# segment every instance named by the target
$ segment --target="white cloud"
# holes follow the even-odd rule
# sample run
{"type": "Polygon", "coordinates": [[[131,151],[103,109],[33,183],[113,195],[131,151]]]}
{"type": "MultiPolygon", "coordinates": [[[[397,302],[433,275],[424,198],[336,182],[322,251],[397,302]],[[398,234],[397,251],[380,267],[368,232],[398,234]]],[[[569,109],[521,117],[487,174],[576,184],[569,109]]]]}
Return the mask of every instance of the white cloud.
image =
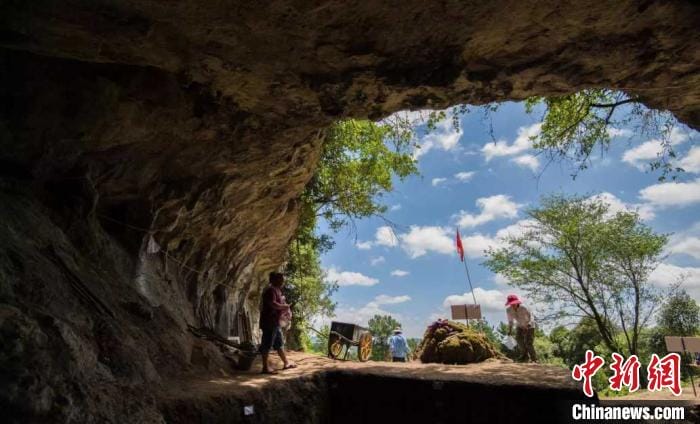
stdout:
{"type": "Polygon", "coordinates": [[[370,264],[373,266],[375,266],[385,262],[385,258],[382,256],[378,256],[380,257],[373,258],[370,260],[370,264]]]}
{"type": "Polygon", "coordinates": [[[382,308],[383,305],[393,305],[406,302],[411,300],[410,296],[404,295],[397,296],[379,295],[365,305],[359,308],[351,307],[347,307],[340,305],[335,312],[335,320],[345,322],[355,323],[366,326],[369,319],[376,315],[391,315],[399,321],[403,320],[401,314],[393,313],[382,308]]]}
{"type": "Polygon", "coordinates": [[[502,246],[501,242],[495,238],[490,236],[477,233],[477,234],[470,235],[462,238],[462,242],[466,257],[475,258],[484,257],[484,252],[490,248],[497,248],[502,246]]]}
{"type": "Polygon", "coordinates": [[[424,255],[429,252],[435,252],[445,254],[452,254],[455,250],[455,246],[452,237],[450,236],[449,229],[436,226],[411,226],[409,232],[400,235],[403,249],[408,253],[411,258],[416,258],[424,255]]]}
{"type": "Polygon", "coordinates": [[[685,288],[694,299],[700,301],[700,267],[684,267],[662,263],[649,275],[649,282],[661,288],[667,288],[671,285],[682,279],[683,283],[681,287],[685,288]]]}
{"type": "Polygon", "coordinates": [[[510,200],[510,196],[501,194],[477,199],[476,204],[482,211],[477,215],[470,214],[465,211],[460,211],[457,217],[459,227],[466,228],[474,227],[499,218],[513,218],[517,216],[518,210],[522,205],[516,203],[510,200]]]}
{"type": "MultiPolygon", "coordinates": [[[[641,171],[643,171],[648,164],[659,156],[663,151],[663,144],[661,140],[657,139],[651,139],[633,148],[626,150],[623,154],[622,161],[627,163],[635,167],[641,171]]],[[[688,134],[674,127],[669,135],[669,139],[668,142],[673,146],[681,144],[688,140],[688,134]]]]}
{"type": "Polygon", "coordinates": [[[507,286],[511,283],[510,282],[506,277],[500,274],[495,274],[493,278],[494,283],[499,286],[507,286]]]}
{"type": "Polygon", "coordinates": [[[470,171],[466,172],[460,172],[455,174],[454,177],[460,181],[463,182],[467,182],[472,179],[472,178],[475,174],[475,172],[473,171],[470,171]]]}
{"type": "Polygon", "coordinates": [[[663,207],[674,206],[686,206],[695,203],[700,202],[700,177],[695,180],[688,182],[669,182],[652,185],[640,190],[639,194],[641,198],[655,206],[663,207]]]}
{"type": "MultiPolygon", "coordinates": [[[[475,287],[474,292],[478,304],[481,305],[482,314],[490,312],[500,312],[505,314],[505,306],[504,306],[508,293],[496,289],[486,290],[480,287],[475,287]]],[[[446,297],[443,302],[443,307],[448,308],[452,305],[471,304],[475,303],[471,292],[467,292],[460,295],[451,295],[446,297]]]]}
{"type": "Polygon", "coordinates": [[[490,248],[497,249],[505,246],[504,239],[508,237],[517,237],[523,235],[527,228],[535,224],[534,220],[525,219],[512,224],[498,230],[494,236],[477,233],[465,236],[462,236],[462,242],[466,256],[472,258],[479,258],[485,256],[485,251],[490,248]]]}
{"type": "Polygon", "coordinates": [[[432,186],[437,186],[440,184],[441,184],[448,180],[445,178],[433,178],[431,184],[432,182],[432,186]]]}
{"type": "Polygon", "coordinates": [[[455,130],[451,117],[448,117],[437,124],[436,128],[423,137],[420,143],[420,147],[415,149],[413,155],[416,159],[434,149],[439,149],[445,151],[450,151],[456,148],[463,133],[461,127],[455,130]]]}
{"type": "Polygon", "coordinates": [[[677,127],[673,127],[669,136],[669,140],[672,145],[676,145],[681,144],[688,140],[690,135],[686,132],[682,130],[677,127]]]}
{"type": "Polygon", "coordinates": [[[403,277],[409,275],[409,272],[404,270],[396,269],[391,272],[391,275],[394,276],[399,277],[403,277]]]}
{"type": "MultiPolygon", "coordinates": [[[[448,255],[456,254],[455,234],[451,228],[435,226],[411,226],[409,233],[400,234],[401,246],[413,260],[430,252],[448,255]]],[[[510,236],[519,236],[535,221],[529,220],[521,220],[515,223],[498,230],[494,236],[485,235],[478,233],[467,235],[461,235],[462,242],[466,257],[474,258],[484,257],[484,251],[490,248],[498,248],[503,247],[503,238],[510,236]]]]}
{"type": "Polygon", "coordinates": [[[327,280],[335,282],[340,286],[350,286],[354,285],[365,286],[372,286],[378,284],[379,280],[357,272],[345,271],[341,271],[334,267],[332,267],[327,270],[327,280]]]}
{"type": "Polygon", "coordinates": [[[396,205],[392,205],[389,210],[392,211],[397,211],[401,209],[402,207],[402,205],[400,204],[394,204],[396,205]]]}
{"type": "Polygon", "coordinates": [[[361,250],[368,250],[372,248],[373,244],[371,241],[364,241],[362,242],[358,242],[356,243],[356,247],[361,250]]]}
{"type": "Polygon", "coordinates": [[[531,219],[525,219],[517,221],[516,223],[507,226],[498,230],[496,234],[496,239],[502,240],[508,237],[519,237],[521,236],[532,227],[536,225],[536,221],[531,219]]]}
{"type": "Polygon", "coordinates": [[[684,158],[683,158],[678,162],[678,166],[684,169],[684,171],[691,173],[700,173],[700,146],[693,146],[684,158]]]}
{"type": "Polygon", "coordinates": [[[411,297],[407,295],[393,296],[383,295],[379,295],[370,303],[376,303],[374,304],[381,305],[394,304],[403,303],[411,300],[411,297]]]}
{"type": "Polygon", "coordinates": [[[517,137],[512,144],[508,144],[508,142],[504,140],[500,140],[492,143],[491,142],[484,145],[481,150],[487,162],[491,160],[492,158],[502,156],[512,156],[524,152],[532,147],[532,138],[540,135],[542,123],[537,123],[530,126],[519,128],[517,137]]]}
{"type": "Polygon", "coordinates": [[[394,247],[398,245],[398,241],[391,227],[387,226],[383,226],[376,229],[375,240],[376,245],[381,245],[389,247],[394,247]]]}
{"type": "Polygon", "coordinates": [[[637,168],[638,170],[643,171],[649,162],[657,158],[661,153],[663,149],[661,141],[654,139],[645,142],[631,149],[625,151],[622,157],[622,161],[627,163],[637,168]]]}
{"type": "Polygon", "coordinates": [[[700,259],[700,222],[697,222],[687,230],[680,233],[675,234],[671,236],[665,253],[669,255],[678,254],[682,254],[690,256],[696,259],[700,259]]]}
{"type": "Polygon", "coordinates": [[[534,172],[538,170],[540,165],[539,159],[535,156],[530,154],[524,154],[526,155],[519,156],[510,160],[515,163],[519,166],[523,168],[528,168],[534,172]]]}
{"type": "MultiPolygon", "coordinates": [[[[482,316],[487,320],[490,325],[495,325],[501,322],[507,322],[505,305],[506,299],[509,294],[516,294],[522,299],[525,305],[536,318],[541,314],[539,313],[547,308],[542,305],[534,304],[529,301],[527,295],[517,288],[489,289],[484,289],[480,287],[474,287],[474,293],[477,302],[481,307],[482,316]]],[[[447,296],[444,300],[442,306],[444,311],[444,315],[437,313],[432,315],[431,318],[436,319],[436,317],[450,317],[450,305],[468,304],[472,304],[474,301],[470,290],[462,294],[447,296]]]]}
{"type": "Polygon", "coordinates": [[[608,134],[610,138],[623,137],[630,137],[634,134],[631,130],[627,129],[622,129],[610,127],[606,129],[608,134]]]}
{"type": "Polygon", "coordinates": [[[639,214],[640,218],[647,221],[654,219],[655,215],[652,205],[646,204],[637,204],[625,203],[614,195],[608,192],[603,192],[601,193],[590,197],[591,200],[596,201],[601,201],[609,205],[609,212],[612,216],[618,212],[635,211],[639,214]]]}
{"type": "Polygon", "coordinates": [[[668,249],[673,254],[685,254],[700,260],[700,237],[684,237],[679,239],[672,242],[668,249]]]}

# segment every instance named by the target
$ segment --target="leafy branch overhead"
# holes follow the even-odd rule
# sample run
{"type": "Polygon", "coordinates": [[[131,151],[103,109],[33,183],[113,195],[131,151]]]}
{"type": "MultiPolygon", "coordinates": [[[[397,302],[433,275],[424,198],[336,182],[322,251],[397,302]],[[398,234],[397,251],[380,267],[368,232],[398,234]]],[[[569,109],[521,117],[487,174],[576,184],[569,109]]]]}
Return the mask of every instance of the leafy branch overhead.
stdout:
{"type": "Polygon", "coordinates": [[[571,160],[581,171],[588,167],[595,148],[599,148],[602,155],[609,149],[611,140],[617,131],[623,128],[631,128],[633,134],[659,139],[662,148],[657,157],[649,164],[652,171],[662,170],[660,179],[664,179],[668,174],[683,172],[682,168],[674,166],[673,160],[676,156],[671,139],[672,130],[678,123],[670,112],[649,109],[639,103],[639,99],[622,92],[605,89],[590,89],[563,96],[553,97],[533,97],[526,100],[526,109],[530,114],[544,106],[541,132],[533,138],[533,147],[548,155],[550,160],[563,159],[571,160]]]}
{"type": "Polygon", "coordinates": [[[333,247],[331,234],[319,234],[317,227],[319,218],[324,220],[333,233],[361,218],[381,215],[386,212],[386,205],[381,203],[381,196],[393,190],[393,178],[403,179],[418,172],[415,160],[412,155],[414,145],[413,129],[408,122],[387,121],[382,123],[359,120],[345,120],[335,124],[327,130],[318,167],[301,198],[300,219],[295,238],[289,247],[287,265],[285,271],[288,281],[288,299],[293,308],[292,340],[297,347],[309,346],[306,328],[316,316],[332,316],[335,306],[330,297],[337,287],[336,283],[328,280],[320,265],[320,255],[333,247]]]}
{"type": "Polygon", "coordinates": [[[379,202],[380,197],[393,189],[393,178],[397,177],[401,180],[412,174],[417,174],[416,162],[411,154],[413,136],[411,126],[358,120],[344,120],[328,128],[318,169],[307,186],[303,199],[305,204],[313,210],[314,216],[324,218],[332,230],[338,230],[348,223],[347,220],[383,214],[387,207],[379,202]]]}

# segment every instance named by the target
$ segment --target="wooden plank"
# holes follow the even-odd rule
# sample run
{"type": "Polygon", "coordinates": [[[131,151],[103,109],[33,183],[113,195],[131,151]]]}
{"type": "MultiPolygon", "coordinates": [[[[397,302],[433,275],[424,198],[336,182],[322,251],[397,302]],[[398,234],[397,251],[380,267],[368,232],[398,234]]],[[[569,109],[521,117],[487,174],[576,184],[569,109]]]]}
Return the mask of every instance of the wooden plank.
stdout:
{"type": "Polygon", "coordinates": [[[482,318],[480,305],[465,305],[466,307],[466,313],[467,319],[480,319],[482,318]]]}
{"type": "Polygon", "coordinates": [[[681,337],[677,336],[665,336],[664,339],[665,339],[666,347],[668,352],[683,352],[683,347],[681,339],[681,337]]]}
{"type": "Polygon", "coordinates": [[[451,305],[451,314],[453,320],[481,319],[482,318],[480,305],[451,305]]]}
{"type": "Polygon", "coordinates": [[[451,305],[451,311],[452,319],[455,320],[463,319],[467,319],[467,306],[465,305],[451,305]]]}
{"type": "Polygon", "coordinates": [[[686,352],[695,353],[700,353],[700,337],[683,337],[683,341],[685,344],[685,350],[686,352]]]}

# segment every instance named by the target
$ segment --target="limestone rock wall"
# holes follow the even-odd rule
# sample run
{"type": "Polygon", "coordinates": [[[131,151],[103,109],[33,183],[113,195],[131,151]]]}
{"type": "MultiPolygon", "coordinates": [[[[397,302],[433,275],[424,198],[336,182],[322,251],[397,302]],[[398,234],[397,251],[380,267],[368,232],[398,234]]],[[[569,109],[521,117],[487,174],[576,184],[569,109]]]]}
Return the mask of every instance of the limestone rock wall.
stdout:
{"type": "Polygon", "coordinates": [[[250,1],[40,0],[0,3],[0,331],[4,390],[0,390],[0,406],[24,418],[111,421],[158,421],[160,416],[144,392],[183,373],[225,373],[227,364],[187,333],[187,325],[212,327],[224,335],[254,336],[260,290],[268,271],[280,267],[297,222],[297,199],[314,170],[326,125],[342,117],[380,118],[400,109],[433,108],[566,93],[589,87],[614,87],[639,96],[650,106],[669,109],[689,125],[700,129],[700,15],[693,1],[400,1],[254,2],[250,1]],[[146,250],[150,236],[162,249],[155,254],[146,250]]]}

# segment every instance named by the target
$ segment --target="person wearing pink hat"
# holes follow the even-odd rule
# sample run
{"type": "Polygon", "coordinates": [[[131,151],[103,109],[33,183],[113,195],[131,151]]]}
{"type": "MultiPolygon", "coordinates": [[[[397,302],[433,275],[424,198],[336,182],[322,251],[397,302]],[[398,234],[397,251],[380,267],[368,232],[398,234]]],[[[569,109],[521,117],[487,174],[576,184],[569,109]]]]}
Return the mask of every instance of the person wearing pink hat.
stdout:
{"type": "Polygon", "coordinates": [[[528,362],[530,361],[535,362],[537,361],[536,353],[534,347],[534,342],[535,328],[534,321],[531,314],[527,308],[523,306],[521,301],[518,296],[514,294],[508,295],[505,303],[508,322],[508,335],[512,335],[512,329],[514,322],[516,326],[516,339],[518,346],[518,350],[521,356],[521,360],[528,362]]]}

